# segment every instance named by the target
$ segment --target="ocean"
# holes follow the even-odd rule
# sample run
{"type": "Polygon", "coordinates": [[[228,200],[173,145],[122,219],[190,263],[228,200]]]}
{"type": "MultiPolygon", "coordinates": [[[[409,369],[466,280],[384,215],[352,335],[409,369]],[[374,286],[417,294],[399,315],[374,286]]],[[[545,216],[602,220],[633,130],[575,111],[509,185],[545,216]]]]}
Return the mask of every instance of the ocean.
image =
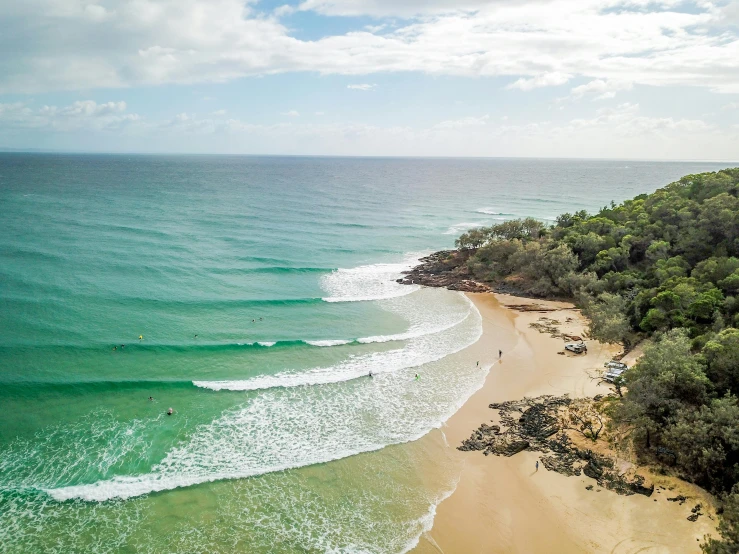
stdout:
{"type": "Polygon", "coordinates": [[[476,366],[463,350],[481,337],[481,316],[462,293],[396,284],[395,280],[422,255],[452,246],[457,235],[469,228],[528,215],[551,223],[559,212],[589,211],[654,190],[686,174],[722,169],[728,164],[618,161],[506,159],[417,159],[39,154],[0,153],[0,552],[247,552],[406,552],[431,525],[436,505],[453,490],[459,470],[433,447],[444,442],[443,423],[483,382],[489,368],[476,366]]]}

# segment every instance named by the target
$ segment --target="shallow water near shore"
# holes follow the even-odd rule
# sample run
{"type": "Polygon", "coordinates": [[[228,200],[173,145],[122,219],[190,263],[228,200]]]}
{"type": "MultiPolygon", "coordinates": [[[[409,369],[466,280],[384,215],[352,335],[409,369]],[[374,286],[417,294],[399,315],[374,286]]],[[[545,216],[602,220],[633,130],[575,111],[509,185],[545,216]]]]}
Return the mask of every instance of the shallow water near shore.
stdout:
{"type": "Polygon", "coordinates": [[[455,235],[470,227],[527,215],[551,222],[559,212],[587,210],[653,190],[685,174],[722,168],[719,164],[522,160],[452,160],[44,155],[0,154],[0,552],[403,552],[431,525],[435,505],[454,488],[459,468],[443,455],[444,434],[437,429],[484,381],[487,371],[464,350],[480,337],[479,311],[460,293],[398,285],[394,280],[422,254],[452,246],[455,235]]]}

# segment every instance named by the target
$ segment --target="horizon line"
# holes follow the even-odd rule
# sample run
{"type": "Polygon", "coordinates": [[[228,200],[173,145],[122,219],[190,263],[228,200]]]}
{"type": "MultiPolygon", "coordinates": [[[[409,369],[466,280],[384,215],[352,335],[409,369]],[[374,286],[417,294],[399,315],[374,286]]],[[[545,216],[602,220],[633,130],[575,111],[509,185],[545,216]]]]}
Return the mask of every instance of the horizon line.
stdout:
{"type": "Polygon", "coordinates": [[[232,153],[160,151],[161,152],[123,151],[63,150],[56,149],[0,147],[0,154],[49,154],[72,155],[114,155],[157,156],[175,156],[250,157],[299,158],[392,159],[411,159],[486,160],[561,160],[614,161],[648,162],[667,163],[739,163],[739,159],[688,159],[666,158],[585,157],[563,156],[454,156],[432,155],[373,155],[351,154],[268,154],[232,153]]]}

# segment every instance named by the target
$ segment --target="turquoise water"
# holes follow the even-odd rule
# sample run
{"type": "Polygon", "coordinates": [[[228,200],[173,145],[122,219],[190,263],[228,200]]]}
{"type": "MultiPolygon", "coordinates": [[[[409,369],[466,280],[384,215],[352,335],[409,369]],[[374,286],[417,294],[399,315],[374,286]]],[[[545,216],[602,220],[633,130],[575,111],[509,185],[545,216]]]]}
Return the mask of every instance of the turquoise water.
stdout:
{"type": "Polygon", "coordinates": [[[463,229],[524,215],[551,221],[558,213],[598,207],[653,190],[685,174],[720,169],[720,164],[529,160],[388,159],[0,154],[0,552],[400,552],[408,549],[430,522],[435,504],[454,487],[454,469],[441,460],[431,462],[424,445],[414,441],[440,425],[482,383],[486,370],[469,363],[462,350],[480,337],[480,316],[464,296],[454,292],[401,286],[393,281],[422,254],[449,246],[463,229]]]}

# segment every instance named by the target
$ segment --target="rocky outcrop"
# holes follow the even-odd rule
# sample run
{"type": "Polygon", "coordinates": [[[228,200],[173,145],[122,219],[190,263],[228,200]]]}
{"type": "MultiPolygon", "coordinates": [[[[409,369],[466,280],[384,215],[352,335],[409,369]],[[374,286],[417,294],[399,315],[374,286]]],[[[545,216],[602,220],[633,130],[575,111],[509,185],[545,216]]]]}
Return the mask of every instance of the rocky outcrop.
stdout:
{"type": "Polygon", "coordinates": [[[396,281],[402,284],[411,284],[442,288],[466,292],[488,292],[492,289],[487,285],[476,281],[472,279],[466,264],[470,256],[462,251],[451,250],[437,252],[419,260],[421,264],[404,273],[406,276],[396,281]]]}
{"type": "Polygon", "coordinates": [[[638,475],[628,476],[618,472],[612,459],[589,450],[577,448],[559,424],[558,413],[571,407],[573,401],[566,396],[544,396],[536,398],[490,404],[491,409],[497,410],[500,425],[483,424],[457,448],[463,451],[482,451],[485,455],[512,456],[523,450],[542,452],[541,462],[546,469],[570,476],[585,475],[595,480],[600,486],[624,495],[639,494],[650,496],[655,488],[644,486],[644,478],[638,475]]]}

